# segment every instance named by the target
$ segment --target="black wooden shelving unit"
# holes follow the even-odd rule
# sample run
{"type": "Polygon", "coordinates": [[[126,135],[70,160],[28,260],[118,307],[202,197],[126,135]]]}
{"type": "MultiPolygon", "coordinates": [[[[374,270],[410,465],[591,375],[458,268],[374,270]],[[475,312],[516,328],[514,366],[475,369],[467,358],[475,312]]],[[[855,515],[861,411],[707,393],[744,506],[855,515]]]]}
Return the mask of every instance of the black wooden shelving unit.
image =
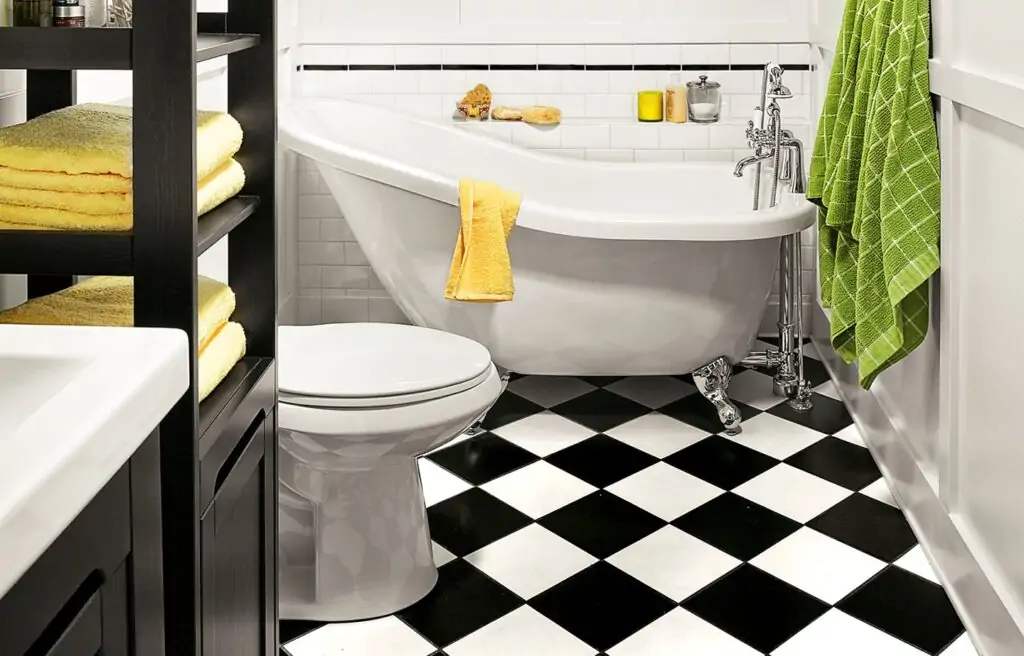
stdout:
{"type": "Polygon", "coordinates": [[[30,118],[74,103],[74,70],[133,70],[133,230],[129,233],[0,231],[0,273],[29,274],[29,296],[36,296],[70,286],[74,275],[134,275],[136,326],[177,328],[187,332],[191,348],[191,386],[160,425],[166,655],[277,656],[276,354],[277,297],[275,191],[276,96],[276,0],[229,0],[226,14],[197,14],[194,0],[135,0],[132,28],[0,28],[0,69],[27,69],[27,113],[30,118]],[[241,123],[245,137],[238,158],[248,177],[241,195],[197,219],[196,140],[197,62],[228,55],[228,111],[241,123]],[[197,400],[197,257],[227,234],[229,281],[238,299],[234,320],[244,325],[248,354],[201,405],[197,400]]]}

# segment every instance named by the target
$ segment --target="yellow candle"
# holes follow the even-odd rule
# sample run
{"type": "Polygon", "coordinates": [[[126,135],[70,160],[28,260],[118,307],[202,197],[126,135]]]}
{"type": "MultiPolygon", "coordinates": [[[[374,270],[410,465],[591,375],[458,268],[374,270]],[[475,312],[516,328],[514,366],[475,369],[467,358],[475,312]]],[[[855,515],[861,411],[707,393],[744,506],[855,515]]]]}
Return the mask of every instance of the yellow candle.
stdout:
{"type": "Polygon", "coordinates": [[[637,100],[637,116],[639,121],[648,122],[659,122],[663,120],[664,112],[664,105],[663,92],[659,90],[638,91],[637,100]]]}

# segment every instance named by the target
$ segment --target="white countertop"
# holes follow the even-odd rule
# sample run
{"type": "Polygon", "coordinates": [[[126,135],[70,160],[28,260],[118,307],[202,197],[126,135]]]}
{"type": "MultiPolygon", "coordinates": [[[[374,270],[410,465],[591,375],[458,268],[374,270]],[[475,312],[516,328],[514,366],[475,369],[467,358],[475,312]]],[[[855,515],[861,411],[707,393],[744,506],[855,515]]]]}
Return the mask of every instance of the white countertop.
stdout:
{"type": "Polygon", "coordinates": [[[106,328],[43,326],[0,326],[0,598],[5,594],[135,452],[188,387],[188,341],[182,331],[164,329],[106,328]]]}

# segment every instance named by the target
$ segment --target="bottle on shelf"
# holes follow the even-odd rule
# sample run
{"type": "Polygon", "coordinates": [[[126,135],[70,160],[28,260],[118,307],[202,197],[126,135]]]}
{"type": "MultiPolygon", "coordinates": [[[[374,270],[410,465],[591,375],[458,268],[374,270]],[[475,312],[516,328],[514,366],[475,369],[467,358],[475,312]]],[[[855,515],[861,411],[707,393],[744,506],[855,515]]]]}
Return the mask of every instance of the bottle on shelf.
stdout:
{"type": "Polygon", "coordinates": [[[669,83],[666,88],[665,97],[665,121],[673,123],[686,123],[688,118],[687,99],[687,87],[682,83],[681,74],[672,74],[669,79],[669,83]]]}

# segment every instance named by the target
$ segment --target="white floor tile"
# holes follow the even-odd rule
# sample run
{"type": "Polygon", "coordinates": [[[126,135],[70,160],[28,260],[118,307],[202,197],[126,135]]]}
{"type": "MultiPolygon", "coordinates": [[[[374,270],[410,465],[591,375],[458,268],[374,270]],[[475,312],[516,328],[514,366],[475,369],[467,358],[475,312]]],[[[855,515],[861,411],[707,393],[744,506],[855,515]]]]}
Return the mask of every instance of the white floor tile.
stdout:
{"type": "Polygon", "coordinates": [[[535,519],[554,511],[579,499],[597,490],[597,488],[544,461],[539,461],[500,477],[481,486],[482,489],[535,519]]]}
{"type": "Polygon", "coordinates": [[[773,381],[771,376],[756,370],[749,370],[741,373],[732,378],[729,386],[728,393],[730,397],[753,407],[763,410],[773,407],[785,400],[773,394],[773,381]]]}
{"type": "Polygon", "coordinates": [[[606,559],[608,562],[676,601],[682,601],[741,564],[739,560],[670,525],[663,528],[606,559]]]}
{"type": "Polygon", "coordinates": [[[759,656],[759,652],[755,650],[705,621],[680,608],[676,608],[607,651],[610,656],[759,656]]]}
{"type": "Polygon", "coordinates": [[[594,557],[537,524],[532,524],[467,556],[466,560],[500,583],[525,599],[529,599],[596,562],[594,557]]]}
{"type": "Polygon", "coordinates": [[[625,378],[607,386],[606,389],[651,408],[656,409],[689,395],[697,392],[696,387],[669,376],[638,376],[625,378]]]}
{"type": "Polygon", "coordinates": [[[473,487],[464,480],[442,468],[426,458],[420,458],[418,461],[426,505],[430,506],[457,495],[473,487]]]}
{"type": "Polygon", "coordinates": [[[861,493],[882,502],[895,507],[899,507],[897,502],[892,492],[884,478],[880,478],[863,489],[861,493]]]}
{"type": "Polygon", "coordinates": [[[434,653],[435,649],[431,644],[394,616],[360,622],[328,624],[308,633],[284,646],[292,656],[377,656],[384,654],[391,656],[427,656],[434,653]]]}
{"type": "Polygon", "coordinates": [[[653,412],[609,430],[605,434],[660,459],[666,457],[707,437],[707,432],[663,414],[653,412]]]}
{"type": "Polygon", "coordinates": [[[570,420],[550,412],[543,412],[508,424],[492,431],[495,434],[541,457],[545,457],[584,440],[597,433],[570,420]]]}
{"type": "Polygon", "coordinates": [[[783,463],[738,487],[733,491],[739,495],[802,523],[809,521],[851,494],[850,491],[830,482],[802,471],[783,463]]]}
{"type": "Polygon", "coordinates": [[[836,400],[842,400],[833,382],[829,380],[815,388],[813,391],[836,400]]]}
{"type": "Polygon", "coordinates": [[[773,656],[923,656],[923,652],[833,608],[824,615],[773,652],[773,656]]]}
{"type": "Polygon", "coordinates": [[[533,656],[592,656],[594,650],[565,630],[530,607],[524,606],[489,624],[447,647],[444,651],[451,656],[522,656],[526,654],[533,656]]]}
{"type": "Polygon", "coordinates": [[[835,434],[835,437],[860,446],[866,446],[866,445],[855,423],[851,425],[841,430],[835,434]]]}
{"type": "Polygon", "coordinates": [[[969,636],[965,633],[944,651],[940,656],[978,656],[978,652],[971,640],[969,636]]]}
{"type": "Polygon", "coordinates": [[[582,395],[596,388],[580,378],[565,376],[526,376],[509,383],[508,389],[515,393],[546,408],[554,406],[582,395]]]}
{"type": "Polygon", "coordinates": [[[610,492],[657,516],[666,521],[671,521],[721,495],[724,491],[715,486],[663,462],[659,462],[606,488],[610,492]]]}
{"type": "Polygon", "coordinates": [[[941,585],[938,577],[931,565],[921,546],[917,545],[906,554],[894,562],[895,565],[920,576],[936,584],[941,585]]]}
{"type": "Polygon", "coordinates": [[[885,567],[885,563],[809,528],[804,527],[751,560],[751,564],[830,604],[835,604],[885,567]]]}
{"type": "Polygon", "coordinates": [[[726,436],[728,439],[780,460],[786,459],[826,437],[824,433],[811,429],[768,413],[763,413],[743,422],[743,432],[735,436],[726,436]]]}
{"type": "Polygon", "coordinates": [[[432,541],[432,545],[433,559],[436,566],[440,567],[456,559],[457,557],[442,546],[432,541]]]}

